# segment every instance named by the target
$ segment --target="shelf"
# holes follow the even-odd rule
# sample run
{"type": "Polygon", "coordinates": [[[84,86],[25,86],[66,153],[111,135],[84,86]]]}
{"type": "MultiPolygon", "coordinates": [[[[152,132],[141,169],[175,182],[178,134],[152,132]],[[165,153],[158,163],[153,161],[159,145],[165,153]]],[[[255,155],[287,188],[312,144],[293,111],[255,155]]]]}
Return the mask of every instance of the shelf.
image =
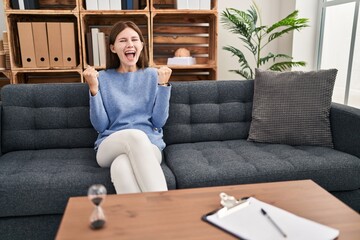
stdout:
{"type": "Polygon", "coordinates": [[[38,12],[55,11],[59,11],[66,10],[69,12],[78,12],[77,1],[79,0],[61,0],[63,1],[55,0],[39,0],[39,9],[29,9],[23,10],[13,9],[11,5],[10,0],[5,0],[4,3],[4,8],[5,12],[20,14],[25,11],[26,12],[31,11],[29,12],[34,12],[35,14],[38,12]]]}
{"type": "Polygon", "coordinates": [[[216,65],[217,33],[217,14],[203,13],[173,14],[168,12],[158,13],[157,12],[151,16],[153,29],[152,28],[153,37],[152,35],[153,60],[152,65],[164,65],[167,63],[167,59],[174,56],[175,51],[180,48],[185,48],[189,50],[191,56],[196,58],[196,64],[216,65]]]}
{"type": "MultiPolygon", "coordinates": [[[[53,69],[53,70],[65,68],[66,69],[69,67],[63,67],[59,68],[57,67],[37,68],[27,68],[23,69],[21,58],[20,45],[18,34],[18,30],[17,23],[20,22],[70,22],[74,23],[75,39],[75,49],[80,49],[81,45],[80,41],[79,14],[62,15],[48,14],[31,14],[8,14],[7,16],[8,30],[10,42],[12,43],[12,47],[10,49],[10,58],[12,69],[18,71],[40,70],[47,69],[53,69]]],[[[76,67],[71,67],[70,69],[82,68],[80,65],[81,61],[81,54],[80,50],[76,54],[76,67]]]]}
{"type": "MultiPolygon", "coordinates": [[[[203,10],[202,8],[201,10],[193,9],[185,10],[181,9],[177,9],[176,2],[176,0],[150,0],[151,2],[151,11],[167,12],[180,11],[186,11],[194,13],[194,12],[207,11],[205,12],[212,11],[216,12],[217,10],[217,0],[210,0],[210,9],[203,10]]],[[[192,0],[188,0],[190,1],[192,0]]]]}
{"type": "MultiPolygon", "coordinates": [[[[82,44],[83,62],[83,67],[85,68],[89,66],[88,62],[88,48],[87,43],[86,34],[90,32],[92,27],[100,28],[99,29],[100,32],[104,32],[106,36],[109,36],[112,27],[116,22],[121,21],[133,21],[140,29],[143,35],[149,49],[150,41],[149,37],[150,33],[150,26],[149,24],[150,20],[150,16],[149,12],[139,11],[135,12],[133,11],[130,13],[121,11],[121,13],[115,14],[109,12],[105,12],[101,14],[97,14],[92,12],[81,13],[82,44]]],[[[96,67],[96,69],[102,69],[102,67],[96,67]]],[[[109,50],[107,47],[106,49],[108,52],[109,50]]],[[[150,52],[149,57],[150,59],[150,52]]]]}
{"type": "MultiPolygon", "coordinates": [[[[217,27],[218,23],[217,0],[210,0],[210,10],[176,9],[176,0],[141,0],[140,9],[124,10],[86,10],[86,0],[39,0],[39,9],[28,9],[24,10],[12,9],[11,0],[4,0],[4,6],[9,43],[9,48],[11,71],[10,69],[11,83],[37,83],[49,80],[51,82],[58,81],[67,83],[66,77],[73,81],[83,82],[83,72],[88,66],[88,56],[87,35],[92,27],[98,28],[108,36],[112,26],[119,21],[134,21],[142,31],[148,51],[149,63],[151,67],[159,67],[167,64],[167,59],[174,56],[175,51],[179,48],[187,48],[190,52],[191,56],[196,58],[196,64],[183,66],[175,65],[170,66],[173,70],[171,81],[211,80],[216,79],[217,69],[217,27]],[[76,66],[70,67],[46,67],[24,68],[22,64],[17,24],[19,22],[74,22],[76,53],[76,66]]],[[[96,67],[99,71],[106,66],[96,67]]]]}
{"type": "Polygon", "coordinates": [[[109,13],[122,12],[131,12],[144,11],[149,12],[149,0],[140,0],[139,7],[139,9],[131,9],[113,10],[87,10],[86,5],[86,0],[79,0],[80,10],[81,13],[86,12],[100,13],[104,13],[109,12],[109,13]]]}
{"type": "Polygon", "coordinates": [[[61,70],[57,71],[51,70],[27,71],[13,71],[13,84],[26,83],[58,83],[79,82],[83,82],[82,73],[82,69],[79,69],[75,70],[61,70]]]}

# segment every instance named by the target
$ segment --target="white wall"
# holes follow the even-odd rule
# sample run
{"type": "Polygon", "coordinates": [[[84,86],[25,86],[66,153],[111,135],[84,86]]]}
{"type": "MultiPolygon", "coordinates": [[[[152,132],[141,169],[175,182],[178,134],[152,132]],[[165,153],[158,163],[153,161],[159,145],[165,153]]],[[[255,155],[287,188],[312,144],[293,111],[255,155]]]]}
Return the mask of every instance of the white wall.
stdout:
{"type": "Polygon", "coordinates": [[[0,37],[1,40],[2,38],[2,32],[5,31],[6,31],[5,18],[4,9],[4,5],[3,1],[0,1],[0,34],[1,32],[0,37]]]}
{"type": "Polygon", "coordinates": [[[296,8],[299,12],[301,17],[309,18],[309,27],[303,29],[299,32],[295,31],[293,37],[293,45],[292,54],[295,60],[301,60],[307,63],[306,67],[297,68],[293,68],[293,70],[297,70],[308,71],[316,69],[317,53],[318,30],[319,26],[318,22],[319,20],[319,1],[309,0],[296,0],[296,8]]]}

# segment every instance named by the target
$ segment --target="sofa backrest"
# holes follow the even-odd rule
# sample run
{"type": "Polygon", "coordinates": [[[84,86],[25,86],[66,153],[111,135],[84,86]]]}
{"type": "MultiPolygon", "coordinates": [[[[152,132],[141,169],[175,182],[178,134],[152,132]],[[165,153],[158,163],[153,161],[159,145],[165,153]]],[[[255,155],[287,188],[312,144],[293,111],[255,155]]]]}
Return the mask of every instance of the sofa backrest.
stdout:
{"type": "Polygon", "coordinates": [[[209,80],[207,81],[173,82],[171,97],[170,102],[169,117],[164,127],[164,139],[167,144],[196,142],[205,141],[218,141],[239,139],[243,139],[247,138],[251,122],[253,93],[253,80],[222,80],[213,81],[209,80]]]}
{"type": "Polygon", "coordinates": [[[89,94],[87,84],[79,83],[60,83],[56,84],[17,84],[4,86],[1,91],[2,110],[1,115],[1,147],[3,153],[16,150],[32,150],[37,149],[60,148],[93,147],[97,136],[96,132],[93,128],[89,119],[89,94]]]}

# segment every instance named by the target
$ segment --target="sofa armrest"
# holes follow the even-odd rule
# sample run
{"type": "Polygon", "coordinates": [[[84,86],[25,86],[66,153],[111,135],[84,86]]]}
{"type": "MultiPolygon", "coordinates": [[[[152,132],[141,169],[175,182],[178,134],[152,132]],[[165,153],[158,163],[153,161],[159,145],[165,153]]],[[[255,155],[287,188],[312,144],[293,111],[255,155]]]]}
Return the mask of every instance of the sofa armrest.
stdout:
{"type": "Polygon", "coordinates": [[[333,139],[334,147],[337,150],[351,154],[356,156],[360,158],[360,109],[336,103],[332,103],[330,111],[330,119],[333,139]]]}

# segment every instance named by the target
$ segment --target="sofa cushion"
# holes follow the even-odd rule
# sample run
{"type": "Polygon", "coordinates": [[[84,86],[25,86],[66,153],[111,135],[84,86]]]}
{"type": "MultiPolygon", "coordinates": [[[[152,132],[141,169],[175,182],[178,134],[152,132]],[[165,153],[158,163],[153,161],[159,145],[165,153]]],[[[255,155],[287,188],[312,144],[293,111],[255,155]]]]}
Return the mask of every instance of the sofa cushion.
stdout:
{"type": "Polygon", "coordinates": [[[12,84],[4,86],[1,91],[2,107],[2,153],[18,150],[27,150],[61,148],[93,147],[96,139],[97,135],[91,124],[89,114],[89,94],[87,84],[77,83],[61,83],[57,84],[12,84]]]}
{"type": "Polygon", "coordinates": [[[174,144],[166,147],[164,151],[167,164],[174,173],[177,180],[177,188],[184,188],[239,184],[306,179],[311,179],[329,191],[337,191],[354,190],[360,188],[360,159],[354,156],[327,147],[309,146],[293,146],[278,144],[271,144],[251,142],[244,140],[231,140],[229,141],[219,141],[179,144],[174,144]]]}
{"type": "Polygon", "coordinates": [[[333,147],[329,116],[333,89],[335,81],[337,70],[335,69],[305,72],[295,71],[281,73],[256,69],[256,75],[254,84],[254,99],[251,125],[248,139],[252,141],[271,143],[277,143],[293,145],[312,145],[333,147]]]}
{"type": "Polygon", "coordinates": [[[87,195],[88,187],[96,183],[101,183],[105,185],[109,194],[116,193],[110,179],[110,172],[108,168],[100,168],[95,159],[95,151],[91,148],[80,148],[78,149],[35,150],[19,151],[11,152],[4,155],[0,158],[0,216],[18,216],[48,214],[59,214],[63,213],[69,197],[74,196],[82,196],[87,195]]]}
{"type": "MultiPolygon", "coordinates": [[[[61,214],[63,213],[69,197],[76,196],[86,196],[88,188],[93,184],[100,183],[104,185],[107,189],[107,194],[114,194],[116,193],[110,178],[110,168],[100,168],[97,163],[95,157],[95,152],[93,148],[79,148],[77,149],[60,149],[38,150],[16,151],[7,153],[0,157],[0,217],[9,216],[42,215],[40,214],[61,214]]],[[[168,167],[162,162],[162,166],[169,189],[174,189],[176,186],[174,176],[168,167]]]]}
{"type": "Polygon", "coordinates": [[[246,139],[248,135],[251,120],[253,85],[253,80],[235,81],[218,81],[172,82],[173,86],[170,101],[169,117],[164,128],[164,139],[167,144],[181,143],[203,141],[210,141],[240,139],[246,139]]]}

